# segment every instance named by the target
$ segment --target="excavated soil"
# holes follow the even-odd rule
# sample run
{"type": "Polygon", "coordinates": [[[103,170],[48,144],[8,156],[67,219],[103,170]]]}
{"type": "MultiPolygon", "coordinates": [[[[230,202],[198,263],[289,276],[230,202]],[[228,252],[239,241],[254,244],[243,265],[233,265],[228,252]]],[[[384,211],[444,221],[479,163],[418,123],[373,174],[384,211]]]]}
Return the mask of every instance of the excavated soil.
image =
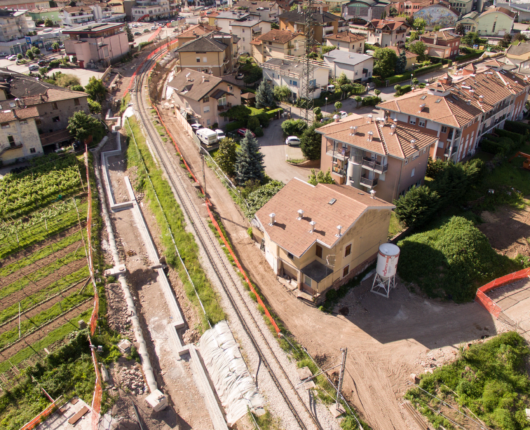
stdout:
{"type": "Polygon", "coordinates": [[[526,206],[524,210],[517,210],[506,206],[498,209],[494,212],[485,211],[481,213],[481,217],[484,223],[477,226],[488,238],[492,247],[500,254],[513,258],[519,254],[527,256],[530,256],[530,207],[526,206]]]}

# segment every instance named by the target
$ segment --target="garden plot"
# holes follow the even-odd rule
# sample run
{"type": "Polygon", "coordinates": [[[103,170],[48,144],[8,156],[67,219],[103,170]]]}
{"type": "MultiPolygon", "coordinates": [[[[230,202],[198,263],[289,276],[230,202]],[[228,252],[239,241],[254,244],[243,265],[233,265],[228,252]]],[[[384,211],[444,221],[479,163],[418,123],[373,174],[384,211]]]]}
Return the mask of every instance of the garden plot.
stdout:
{"type": "Polygon", "coordinates": [[[89,275],[86,253],[86,229],[87,200],[81,172],[84,167],[82,161],[72,155],[62,156],[53,155],[35,160],[29,169],[17,174],[6,176],[0,183],[0,369],[2,386],[22,368],[45,356],[54,345],[59,345],[64,337],[78,328],[78,320],[83,318],[87,321],[92,307],[93,290],[87,283],[89,275]]]}

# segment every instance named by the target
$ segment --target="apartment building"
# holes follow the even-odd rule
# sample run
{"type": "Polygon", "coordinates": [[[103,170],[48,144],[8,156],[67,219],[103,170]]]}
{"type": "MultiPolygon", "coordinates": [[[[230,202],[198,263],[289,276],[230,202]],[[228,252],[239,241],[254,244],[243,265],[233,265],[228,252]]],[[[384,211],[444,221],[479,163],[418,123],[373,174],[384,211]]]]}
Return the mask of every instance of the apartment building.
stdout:
{"type": "Polygon", "coordinates": [[[234,35],[218,32],[213,32],[199,37],[178,47],[175,51],[179,54],[179,60],[177,70],[180,71],[187,68],[214,75],[219,77],[224,75],[233,73],[237,64],[237,60],[239,55],[238,46],[239,38],[234,35]]]}
{"type": "Polygon", "coordinates": [[[364,35],[359,34],[355,34],[348,32],[342,32],[338,33],[323,37],[327,46],[335,46],[339,50],[360,53],[364,53],[364,44],[366,39],[364,35]]]}
{"type": "Polygon", "coordinates": [[[476,0],[447,0],[451,7],[456,10],[459,14],[460,15],[464,15],[471,12],[476,9],[476,0]]]}
{"type": "Polygon", "coordinates": [[[326,292],[332,289],[336,289],[360,273],[375,260],[380,245],[387,242],[388,229],[392,210],[395,206],[365,192],[360,192],[351,187],[328,184],[320,184],[313,186],[297,178],[290,181],[256,213],[253,223],[253,237],[261,243],[267,261],[276,275],[287,276],[296,281],[298,288],[297,297],[319,304],[324,301],[326,292]]]}
{"type": "MultiPolygon", "coordinates": [[[[290,57],[290,59],[271,58],[264,63],[259,64],[263,70],[263,79],[267,79],[275,86],[287,86],[292,91],[289,100],[293,103],[302,96],[302,92],[301,85],[302,81],[303,65],[298,57],[290,57]]],[[[329,66],[323,62],[311,60],[312,65],[313,63],[314,79],[309,83],[313,90],[312,93],[314,99],[320,97],[321,91],[327,87],[329,80],[329,66]]]]}
{"type": "Polygon", "coordinates": [[[231,24],[235,22],[254,20],[258,21],[259,19],[255,16],[250,15],[247,11],[237,11],[215,12],[213,18],[213,23],[211,18],[209,18],[209,24],[214,25],[220,28],[222,32],[230,33],[232,29],[231,24]]]}
{"type": "Polygon", "coordinates": [[[383,0],[379,1],[375,0],[355,0],[348,3],[342,3],[342,12],[344,19],[348,21],[357,19],[361,19],[366,21],[370,21],[374,19],[382,19],[390,14],[388,8],[390,1],[388,0],[383,0]]]}
{"type": "Polygon", "coordinates": [[[380,47],[399,46],[404,44],[406,40],[406,36],[409,26],[405,21],[390,19],[374,19],[366,24],[364,27],[366,32],[367,38],[366,43],[376,45],[380,47]]]}
{"type": "Polygon", "coordinates": [[[107,66],[120,59],[129,52],[129,44],[126,32],[120,30],[126,25],[122,23],[99,23],[76,27],[62,32],[70,37],[64,42],[66,54],[76,56],[78,60],[80,67],[84,67],[89,63],[101,64],[107,66]]]}
{"type": "Polygon", "coordinates": [[[492,7],[479,14],[476,10],[463,16],[459,23],[463,25],[466,32],[476,32],[482,36],[493,36],[502,37],[506,34],[510,34],[513,28],[516,16],[517,14],[503,7],[492,7]]]}
{"type": "Polygon", "coordinates": [[[36,156],[43,153],[43,149],[39,137],[36,121],[39,115],[38,111],[35,107],[25,108],[21,105],[20,109],[13,100],[9,101],[3,100],[0,103],[1,108],[0,115],[0,160],[1,164],[7,164],[15,162],[18,160],[25,159],[36,156]]]}
{"type": "Polygon", "coordinates": [[[229,119],[221,116],[221,112],[225,112],[230,108],[241,104],[241,91],[239,87],[226,78],[217,77],[203,72],[191,69],[184,69],[176,74],[168,84],[174,90],[171,97],[175,101],[177,108],[183,115],[196,118],[204,127],[209,127],[217,124],[221,127],[227,123],[229,119]]]}
{"type": "Polygon", "coordinates": [[[231,23],[232,34],[239,38],[239,52],[242,54],[250,54],[252,51],[252,47],[251,43],[253,39],[271,31],[271,22],[259,20],[252,20],[250,21],[235,21],[231,23]]]}
{"type": "Polygon", "coordinates": [[[259,20],[272,21],[278,17],[279,13],[279,8],[278,3],[274,2],[264,1],[238,1],[236,5],[239,8],[243,8],[247,11],[252,15],[257,16],[259,20]]]}
{"type": "Polygon", "coordinates": [[[421,35],[419,40],[427,46],[427,54],[432,57],[443,58],[447,59],[456,57],[459,53],[459,47],[461,38],[459,35],[453,34],[448,31],[439,31],[435,32],[429,32],[421,35]]]}
{"type": "Polygon", "coordinates": [[[159,19],[168,18],[176,15],[178,11],[176,3],[165,0],[137,0],[131,7],[127,4],[131,2],[123,2],[124,9],[127,15],[130,15],[130,19],[137,21],[154,21],[159,19]]]}
{"type": "MultiPolygon", "coordinates": [[[[328,12],[318,11],[320,12],[313,12],[312,17],[315,23],[312,29],[314,40],[321,44],[324,43],[324,37],[333,34],[344,31],[349,31],[349,26],[347,22],[343,20],[338,16],[328,12]]],[[[286,12],[280,15],[279,14],[280,26],[280,30],[285,31],[289,31],[295,33],[305,31],[305,15],[302,10],[302,6],[298,4],[298,9],[293,11],[286,12]]]]}
{"type": "Polygon", "coordinates": [[[95,22],[124,22],[126,17],[126,13],[119,13],[115,12],[113,7],[106,3],[97,3],[88,7],[93,11],[94,17],[95,22]]]}
{"type": "Polygon", "coordinates": [[[256,38],[251,42],[252,48],[252,55],[259,63],[263,63],[272,58],[278,58],[283,59],[287,57],[297,57],[305,55],[305,35],[299,32],[295,33],[291,31],[274,29],[256,38]]]}
{"type": "Polygon", "coordinates": [[[200,37],[206,35],[219,31],[219,28],[215,27],[205,24],[192,25],[192,26],[182,33],[178,35],[177,40],[177,46],[179,47],[200,37]]]}
{"type": "Polygon", "coordinates": [[[514,45],[509,46],[505,53],[505,60],[504,60],[507,65],[513,65],[516,69],[515,71],[527,74],[530,73],[530,42],[519,43],[514,45]]]}
{"type": "Polygon", "coordinates": [[[91,8],[87,6],[79,6],[73,7],[69,6],[62,9],[62,23],[69,26],[77,26],[94,21],[94,14],[91,8]]]}
{"type": "Polygon", "coordinates": [[[61,9],[57,7],[54,8],[40,9],[34,9],[27,12],[28,17],[29,17],[34,21],[42,20],[45,21],[49,19],[55,24],[61,24],[61,9]]]}
{"type": "Polygon", "coordinates": [[[430,149],[438,143],[437,133],[418,124],[393,121],[383,118],[364,117],[357,115],[350,115],[344,119],[316,129],[317,133],[322,134],[321,168],[324,172],[331,168],[331,174],[336,183],[353,187],[368,192],[375,191],[380,198],[391,203],[413,186],[422,184],[427,167],[430,149]]]}
{"type": "Polygon", "coordinates": [[[330,69],[330,74],[333,78],[341,76],[343,73],[349,79],[355,82],[359,83],[367,81],[372,77],[374,62],[374,58],[369,55],[357,53],[352,53],[344,51],[334,50],[323,56],[324,61],[330,69]]]}
{"type": "Polygon", "coordinates": [[[492,132],[496,128],[503,128],[505,120],[521,120],[530,85],[527,78],[502,69],[485,66],[471,66],[461,70],[453,76],[446,75],[433,84],[428,85],[425,89],[416,91],[379,105],[385,112],[385,116],[396,121],[398,125],[412,125],[428,133],[435,132],[438,140],[436,147],[431,148],[430,155],[433,159],[451,160],[458,162],[474,153],[482,137],[492,132]]]}
{"type": "Polygon", "coordinates": [[[29,32],[28,27],[25,10],[20,11],[14,10],[0,9],[0,42],[8,42],[23,38],[29,32]]]}

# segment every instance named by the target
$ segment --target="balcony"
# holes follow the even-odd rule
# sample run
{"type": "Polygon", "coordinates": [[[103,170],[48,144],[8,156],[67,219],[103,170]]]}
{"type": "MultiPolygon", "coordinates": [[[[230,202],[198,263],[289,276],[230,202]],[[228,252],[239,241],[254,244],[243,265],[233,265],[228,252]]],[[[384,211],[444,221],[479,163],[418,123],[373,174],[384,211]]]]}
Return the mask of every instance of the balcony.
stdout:
{"type": "Polygon", "coordinates": [[[225,104],[227,105],[219,105],[217,106],[218,112],[223,112],[229,110],[232,106],[232,104],[230,103],[225,104]]]}
{"type": "Polygon", "coordinates": [[[338,146],[340,145],[335,145],[331,143],[326,145],[326,153],[327,155],[343,161],[349,159],[350,155],[350,149],[346,147],[338,146]]]}
{"type": "Polygon", "coordinates": [[[9,145],[0,145],[0,156],[7,151],[17,149],[19,149],[23,147],[23,144],[21,143],[12,143],[9,145]]]}
{"type": "Polygon", "coordinates": [[[371,189],[372,188],[376,186],[378,182],[378,179],[376,178],[370,179],[364,176],[363,175],[360,179],[360,185],[364,186],[371,189]]]}
{"type": "Polygon", "coordinates": [[[324,27],[323,30],[324,34],[327,35],[332,34],[334,31],[334,27],[332,26],[326,26],[328,27],[324,27]]]}
{"type": "Polygon", "coordinates": [[[339,165],[333,165],[332,168],[332,172],[341,176],[346,176],[346,169],[343,168],[339,165]]]}
{"type": "Polygon", "coordinates": [[[253,28],[252,31],[253,34],[260,33],[262,32],[262,28],[260,27],[255,27],[257,28],[253,28]]]}
{"type": "Polygon", "coordinates": [[[388,169],[388,164],[386,165],[377,162],[377,161],[370,158],[363,158],[362,163],[362,167],[376,172],[378,173],[382,173],[387,171],[388,169]]]}

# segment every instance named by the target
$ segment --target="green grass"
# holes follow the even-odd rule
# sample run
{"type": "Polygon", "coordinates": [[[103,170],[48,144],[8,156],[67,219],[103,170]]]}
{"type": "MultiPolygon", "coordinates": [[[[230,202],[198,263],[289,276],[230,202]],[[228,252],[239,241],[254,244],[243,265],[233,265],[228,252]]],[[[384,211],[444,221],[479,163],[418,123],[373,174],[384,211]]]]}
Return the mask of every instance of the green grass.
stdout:
{"type": "MultiPolygon", "coordinates": [[[[8,239],[3,239],[0,245],[0,260],[21,250],[52,237],[71,227],[79,224],[78,219],[78,215],[76,210],[72,210],[55,217],[47,222],[47,230],[44,222],[28,227],[18,231],[18,242],[14,232],[8,239]]],[[[82,221],[86,220],[87,206],[87,202],[78,206],[79,212],[79,217],[82,221]]]]}
{"type": "Polygon", "coordinates": [[[129,102],[130,104],[131,97],[130,93],[127,93],[125,97],[121,100],[120,109],[119,113],[120,113],[121,116],[125,111],[127,109],[129,102]]]}
{"type": "MultiPolygon", "coordinates": [[[[27,309],[60,292],[71,285],[81,281],[89,276],[88,266],[86,266],[70,274],[40,290],[29,297],[26,297],[19,302],[22,310],[27,309]]],[[[18,302],[4,309],[0,312],[0,323],[3,323],[17,315],[18,315],[18,302]]]]}
{"type": "Polygon", "coordinates": [[[389,227],[388,237],[391,238],[402,232],[404,228],[403,227],[400,223],[394,211],[391,213],[391,217],[389,227]]]}
{"type": "Polygon", "coordinates": [[[50,275],[58,270],[63,266],[75,261],[86,258],[85,254],[85,250],[80,241],[80,248],[51,263],[28,275],[0,289],[0,298],[4,298],[13,293],[22,289],[31,283],[34,283],[50,275]]]}
{"type": "Polygon", "coordinates": [[[185,231],[185,219],[168,183],[165,179],[161,170],[156,166],[146,145],[144,137],[135,118],[129,118],[129,124],[125,128],[131,140],[127,150],[127,160],[129,168],[132,165],[138,167],[138,177],[137,188],[145,192],[149,207],[156,217],[157,223],[162,231],[161,238],[167,263],[176,269],[183,284],[187,295],[190,300],[197,308],[202,318],[202,329],[208,329],[208,321],[213,325],[227,317],[220,305],[218,296],[202,268],[198,257],[199,251],[192,234],[185,231]],[[173,234],[177,246],[188,271],[206,311],[206,317],[202,313],[192,285],[189,281],[185,271],[179,260],[169,233],[167,222],[173,234]],[[161,204],[162,209],[159,205],[147,176],[146,168],[151,179],[161,204]],[[131,136],[131,128],[138,146],[136,146],[131,136]]]}
{"type": "MultiPolygon", "coordinates": [[[[29,334],[48,322],[56,318],[62,314],[72,309],[76,306],[90,298],[93,297],[92,289],[87,287],[82,294],[78,294],[78,291],[73,291],[71,294],[49,308],[28,319],[26,317],[22,317],[20,326],[22,336],[29,334]]],[[[19,328],[18,325],[11,330],[0,334],[0,349],[16,341],[19,337],[19,328]]]]}
{"type": "MultiPolygon", "coordinates": [[[[504,430],[518,430],[529,429],[525,409],[530,407],[530,380],[525,368],[525,363],[529,353],[528,347],[524,339],[515,332],[509,332],[500,335],[484,343],[460,348],[460,354],[455,362],[436,369],[432,374],[425,374],[421,376],[419,387],[440,400],[435,399],[418,388],[413,388],[404,396],[439,429],[440,424],[449,430],[455,428],[450,422],[430,409],[437,410],[443,401],[454,406],[461,406],[460,410],[473,418],[473,413],[490,428],[504,430]]],[[[452,416],[458,415],[453,411],[452,416]]]]}
{"type": "Polygon", "coordinates": [[[0,278],[7,276],[44,258],[58,251],[63,249],[76,242],[81,240],[81,232],[79,231],[69,236],[68,236],[53,244],[48,245],[32,254],[18,261],[5,266],[0,271],[0,278]]]}

